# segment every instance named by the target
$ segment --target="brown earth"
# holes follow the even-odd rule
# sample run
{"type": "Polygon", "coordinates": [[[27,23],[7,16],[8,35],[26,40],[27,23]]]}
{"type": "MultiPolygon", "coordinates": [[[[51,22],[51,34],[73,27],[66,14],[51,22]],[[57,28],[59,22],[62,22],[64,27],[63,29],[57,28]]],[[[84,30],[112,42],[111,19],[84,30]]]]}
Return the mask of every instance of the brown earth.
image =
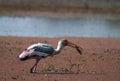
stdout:
{"type": "MultiPolygon", "coordinates": [[[[88,17],[99,17],[99,16],[104,18],[113,16],[117,18],[119,18],[120,8],[120,6],[116,4],[119,4],[119,0],[118,3],[116,1],[112,1],[108,2],[108,0],[103,1],[105,0],[99,2],[98,0],[96,3],[96,1],[92,3],[90,7],[89,3],[90,5],[91,1],[89,0],[88,0],[87,4],[83,2],[81,3],[80,1],[81,5],[76,2],[78,0],[76,0],[74,6],[73,4],[69,4],[68,0],[65,4],[64,2],[60,4],[58,4],[59,2],[57,4],[56,0],[54,0],[55,3],[54,4],[49,0],[48,1],[48,3],[43,3],[45,1],[41,0],[42,1],[44,1],[42,2],[36,2],[40,0],[35,0],[37,1],[33,2],[35,1],[33,0],[29,1],[31,0],[24,1],[18,0],[18,3],[17,0],[0,0],[0,16],[14,16],[12,17],[21,16],[31,16],[29,17],[34,16],[40,17],[59,18],[57,17],[62,18],[73,18],[77,17],[75,18],[88,17]],[[101,5],[104,3],[104,6],[101,5]],[[32,3],[31,1],[32,1],[33,1],[32,3]],[[88,2],[90,1],[90,3],[88,2]],[[109,5],[110,4],[112,5],[109,5]],[[94,6],[95,5],[97,6],[94,6]]],[[[83,1],[85,0],[80,0],[83,1]]],[[[78,1],[79,3],[79,0],[78,1]]]]}
{"type": "MultiPolygon", "coordinates": [[[[65,3],[61,1],[62,2],[61,4],[55,0],[52,2],[49,0],[47,1],[49,2],[45,2],[42,0],[39,3],[39,0],[33,1],[35,0],[25,0],[27,1],[22,0],[24,1],[18,0],[19,1],[15,0],[0,0],[0,16],[32,16],[49,17],[59,17],[63,16],[63,18],[66,17],[81,17],[85,15],[86,16],[87,14],[92,15],[93,18],[95,14],[96,15],[98,14],[105,15],[119,15],[120,11],[120,5],[119,7],[120,2],[118,0],[118,4],[116,0],[110,1],[108,3],[108,0],[102,1],[96,0],[92,2],[93,1],[88,0],[88,2],[81,2],[83,1],[85,0],[77,1],[82,4],[78,4],[76,1],[78,0],[76,0],[74,4],[72,2],[70,5],[68,1],[65,2],[65,3]],[[90,7],[90,5],[91,1],[92,3],[90,7]],[[104,7],[103,5],[104,3],[104,7]],[[41,2],[42,1],[44,2],[41,2]],[[97,6],[94,6],[95,5],[97,6]]],[[[73,1],[74,3],[74,0],[73,1]]]]}
{"type": "Polygon", "coordinates": [[[85,16],[89,14],[90,16],[91,14],[93,18],[94,16],[99,14],[104,15],[109,15],[107,16],[111,15],[109,16],[113,15],[117,15],[115,16],[119,15],[120,11],[120,7],[110,8],[97,8],[93,7],[89,8],[81,7],[51,7],[47,6],[33,7],[28,8],[30,7],[19,7],[11,6],[13,7],[9,6],[0,6],[0,15],[3,16],[31,16],[46,17],[53,17],[57,18],[55,17],[61,17],[59,18],[64,17],[62,18],[67,17],[78,17],[76,18],[80,17],[85,16]]]}
{"type": "Polygon", "coordinates": [[[30,60],[22,62],[17,58],[15,57],[17,56],[28,46],[34,43],[41,42],[45,43],[49,43],[53,45],[56,48],[57,43],[59,39],[63,39],[61,38],[38,38],[20,37],[0,37],[0,81],[119,81],[120,79],[120,39],[104,38],[65,38],[72,42],[77,44],[83,48],[84,50],[82,55],[79,55],[79,54],[76,50],[69,47],[67,47],[58,55],[41,60],[41,61],[38,66],[37,71],[37,73],[33,74],[29,73],[29,71],[30,67],[34,64],[34,60],[30,60]],[[60,70],[56,72],[41,72],[46,70],[44,68],[49,69],[47,68],[51,66],[52,66],[52,70],[60,70]]]}

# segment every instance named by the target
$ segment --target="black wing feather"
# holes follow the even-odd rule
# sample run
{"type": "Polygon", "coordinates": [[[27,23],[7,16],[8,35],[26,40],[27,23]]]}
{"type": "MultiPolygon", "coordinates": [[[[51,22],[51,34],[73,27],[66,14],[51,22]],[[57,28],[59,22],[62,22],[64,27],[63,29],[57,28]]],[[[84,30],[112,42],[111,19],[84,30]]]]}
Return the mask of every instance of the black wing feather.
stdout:
{"type": "Polygon", "coordinates": [[[49,54],[53,54],[54,50],[55,49],[51,46],[47,45],[42,45],[40,46],[36,46],[34,47],[35,51],[41,52],[49,54]]]}

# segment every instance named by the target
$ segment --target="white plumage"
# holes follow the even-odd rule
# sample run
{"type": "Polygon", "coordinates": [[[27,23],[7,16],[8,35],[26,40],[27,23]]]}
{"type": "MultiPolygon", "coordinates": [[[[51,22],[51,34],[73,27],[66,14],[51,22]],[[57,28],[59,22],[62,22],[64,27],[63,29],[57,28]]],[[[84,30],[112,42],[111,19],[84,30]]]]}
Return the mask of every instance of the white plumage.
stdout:
{"type": "Polygon", "coordinates": [[[72,43],[67,40],[60,40],[58,43],[58,45],[56,49],[53,48],[52,45],[49,44],[39,43],[31,45],[26,49],[18,56],[21,61],[24,61],[30,59],[36,59],[36,63],[34,65],[30,70],[31,73],[35,72],[36,70],[37,65],[40,60],[40,59],[45,58],[49,56],[53,56],[60,53],[62,49],[66,46],[70,46],[71,47],[76,48],[76,50],[81,54],[82,53],[81,50],[83,49],[78,46],[72,43]]]}

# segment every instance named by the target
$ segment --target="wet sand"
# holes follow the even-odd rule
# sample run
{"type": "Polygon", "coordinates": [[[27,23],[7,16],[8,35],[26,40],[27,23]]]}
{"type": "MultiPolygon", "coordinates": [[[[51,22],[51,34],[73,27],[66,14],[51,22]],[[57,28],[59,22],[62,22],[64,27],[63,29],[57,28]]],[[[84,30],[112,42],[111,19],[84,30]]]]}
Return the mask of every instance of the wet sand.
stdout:
{"type": "Polygon", "coordinates": [[[17,58],[15,57],[17,56],[28,46],[34,43],[40,42],[47,43],[51,44],[56,48],[58,40],[64,38],[41,38],[19,37],[0,37],[0,81],[46,81],[92,81],[119,81],[120,79],[120,39],[104,38],[73,38],[63,37],[65,38],[74,43],[75,43],[83,48],[84,50],[82,55],[79,55],[79,54],[76,50],[69,47],[67,47],[58,55],[41,60],[41,61],[38,66],[37,71],[37,73],[33,74],[29,73],[29,71],[30,67],[34,64],[34,60],[30,60],[23,62],[22,62],[17,58]],[[58,70],[60,71],[54,72],[42,72],[47,68],[49,67],[50,66],[54,67],[54,69],[58,70]]]}

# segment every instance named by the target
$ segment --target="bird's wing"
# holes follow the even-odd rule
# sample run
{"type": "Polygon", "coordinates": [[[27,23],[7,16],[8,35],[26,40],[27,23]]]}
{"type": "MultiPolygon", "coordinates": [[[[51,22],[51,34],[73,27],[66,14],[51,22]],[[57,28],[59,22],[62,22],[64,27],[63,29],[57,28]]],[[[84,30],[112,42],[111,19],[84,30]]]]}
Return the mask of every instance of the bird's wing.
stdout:
{"type": "Polygon", "coordinates": [[[37,51],[35,51],[28,56],[33,57],[40,57],[45,58],[51,55],[49,55],[49,54],[37,51]]]}
{"type": "Polygon", "coordinates": [[[33,49],[33,48],[37,46],[41,46],[42,43],[36,43],[38,44],[33,44],[28,47],[27,50],[33,49]]]}
{"type": "Polygon", "coordinates": [[[28,47],[27,49],[29,50],[30,49],[34,49],[34,51],[36,51],[48,54],[53,54],[54,50],[54,49],[51,45],[42,43],[36,43],[38,44],[34,44],[28,47]]]}

